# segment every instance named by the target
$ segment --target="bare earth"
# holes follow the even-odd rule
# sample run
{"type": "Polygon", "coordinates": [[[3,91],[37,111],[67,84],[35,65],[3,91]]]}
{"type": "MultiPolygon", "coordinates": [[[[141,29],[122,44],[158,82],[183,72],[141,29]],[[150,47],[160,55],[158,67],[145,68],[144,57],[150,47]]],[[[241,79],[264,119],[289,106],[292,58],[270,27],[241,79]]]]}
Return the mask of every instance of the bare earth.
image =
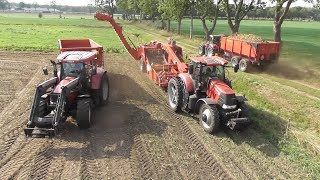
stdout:
{"type": "Polygon", "coordinates": [[[203,132],[195,119],[184,114],[178,114],[172,113],[166,104],[166,95],[164,91],[155,85],[143,74],[139,70],[137,62],[125,55],[108,55],[105,61],[110,83],[110,102],[105,107],[95,110],[94,117],[94,125],[88,130],[79,130],[72,119],[68,120],[60,135],[52,139],[28,139],[24,137],[23,130],[27,121],[36,84],[49,77],[43,77],[41,72],[42,66],[49,64],[47,60],[55,58],[55,54],[23,53],[16,53],[0,52],[0,173],[0,179],[272,179],[303,179],[309,176],[292,163],[258,132],[250,129],[242,133],[225,130],[215,135],[209,135],[203,132]]]}

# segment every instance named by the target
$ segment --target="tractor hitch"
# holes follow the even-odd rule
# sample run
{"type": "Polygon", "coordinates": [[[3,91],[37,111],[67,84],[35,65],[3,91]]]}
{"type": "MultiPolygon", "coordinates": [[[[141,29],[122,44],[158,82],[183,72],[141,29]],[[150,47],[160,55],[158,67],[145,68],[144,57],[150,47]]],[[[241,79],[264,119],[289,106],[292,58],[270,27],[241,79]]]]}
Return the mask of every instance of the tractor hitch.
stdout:
{"type": "Polygon", "coordinates": [[[250,124],[250,120],[247,118],[233,118],[229,120],[227,124],[227,125],[231,130],[240,129],[243,127],[248,126],[246,125],[250,124]]]}

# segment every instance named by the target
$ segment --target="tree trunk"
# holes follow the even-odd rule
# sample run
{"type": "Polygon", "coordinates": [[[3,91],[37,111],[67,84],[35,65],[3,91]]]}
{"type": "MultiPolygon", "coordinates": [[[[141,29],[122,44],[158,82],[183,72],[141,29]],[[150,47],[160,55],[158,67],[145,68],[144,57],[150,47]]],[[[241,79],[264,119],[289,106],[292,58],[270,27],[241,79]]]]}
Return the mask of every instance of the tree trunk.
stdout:
{"type": "Polygon", "coordinates": [[[191,11],[191,17],[190,15],[191,20],[190,27],[190,39],[194,38],[193,37],[193,30],[194,26],[193,21],[193,15],[191,11]]]}
{"type": "Polygon", "coordinates": [[[274,28],[273,26],[274,36],[274,41],[279,42],[281,42],[281,24],[279,24],[276,22],[274,22],[274,28]]]}
{"type": "Polygon", "coordinates": [[[232,29],[232,34],[235,34],[239,32],[239,30],[240,22],[236,22],[238,23],[235,23],[232,29]]]}
{"type": "Polygon", "coordinates": [[[171,28],[171,21],[169,20],[167,20],[167,31],[170,32],[171,28]]]}
{"type": "Polygon", "coordinates": [[[178,21],[177,30],[177,34],[180,35],[181,33],[181,26],[182,18],[179,18],[178,21]]]}

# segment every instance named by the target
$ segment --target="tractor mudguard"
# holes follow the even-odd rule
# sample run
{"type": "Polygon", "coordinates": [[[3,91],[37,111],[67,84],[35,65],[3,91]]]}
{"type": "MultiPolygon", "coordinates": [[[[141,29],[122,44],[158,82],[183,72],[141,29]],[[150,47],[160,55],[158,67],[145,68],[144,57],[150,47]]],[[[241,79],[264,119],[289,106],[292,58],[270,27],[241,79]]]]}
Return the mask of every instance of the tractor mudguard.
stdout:
{"type": "Polygon", "coordinates": [[[98,67],[97,69],[97,73],[94,75],[92,75],[91,80],[91,89],[99,89],[100,87],[101,80],[104,73],[106,73],[106,70],[103,69],[98,67]]]}
{"type": "Polygon", "coordinates": [[[208,98],[203,98],[199,99],[196,103],[195,110],[195,112],[198,112],[200,108],[200,106],[204,103],[208,105],[211,105],[216,104],[218,103],[213,100],[214,99],[208,98]]]}
{"type": "Polygon", "coordinates": [[[237,102],[241,102],[248,101],[244,96],[236,96],[236,98],[237,102]]]}
{"type": "Polygon", "coordinates": [[[194,88],[192,80],[189,74],[187,73],[181,73],[178,75],[183,82],[186,86],[187,91],[188,93],[192,93],[194,92],[194,88]]]}

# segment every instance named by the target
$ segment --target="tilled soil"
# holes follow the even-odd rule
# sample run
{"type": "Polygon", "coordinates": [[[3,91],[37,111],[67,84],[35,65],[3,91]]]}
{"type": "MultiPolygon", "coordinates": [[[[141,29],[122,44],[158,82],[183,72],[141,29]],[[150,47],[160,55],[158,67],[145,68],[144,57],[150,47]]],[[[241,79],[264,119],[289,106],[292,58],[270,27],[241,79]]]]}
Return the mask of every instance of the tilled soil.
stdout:
{"type": "Polygon", "coordinates": [[[287,160],[285,156],[279,153],[275,147],[258,133],[250,129],[243,133],[232,132],[227,130],[214,135],[208,135],[202,131],[195,119],[184,114],[176,114],[170,111],[166,104],[166,96],[164,91],[155,85],[143,74],[138,69],[138,63],[125,55],[116,56],[112,55],[107,57],[105,62],[109,77],[110,85],[110,100],[108,105],[95,110],[93,117],[94,123],[90,129],[80,131],[72,119],[67,120],[61,133],[53,139],[37,139],[25,138],[22,129],[26,124],[30,109],[35,86],[46,78],[41,75],[41,66],[47,64],[46,59],[54,58],[54,54],[19,53],[7,54],[4,52],[0,54],[0,64],[1,72],[15,72],[16,74],[9,77],[0,75],[0,86],[9,88],[11,92],[1,89],[0,97],[8,93],[9,100],[1,101],[0,118],[0,179],[267,179],[271,178],[282,179],[301,179],[309,176],[287,160]],[[9,85],[13,82],[18,82],[16,86],[9,85]],[[19,64],[22,66],[10,66],[10,64],[19,64]]]}

